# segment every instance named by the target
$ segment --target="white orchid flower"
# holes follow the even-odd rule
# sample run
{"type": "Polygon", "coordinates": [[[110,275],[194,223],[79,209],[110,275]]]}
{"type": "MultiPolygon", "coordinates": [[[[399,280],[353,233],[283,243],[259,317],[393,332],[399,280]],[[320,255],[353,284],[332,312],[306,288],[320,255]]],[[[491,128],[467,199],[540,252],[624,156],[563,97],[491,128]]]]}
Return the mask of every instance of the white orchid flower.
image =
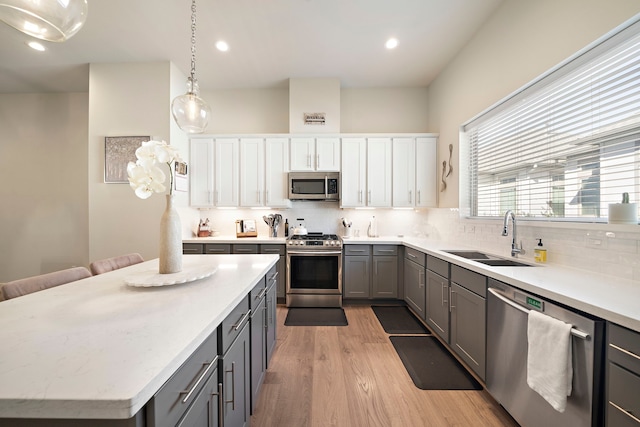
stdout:
{"type": "Polygon", "coordinates": [[[164,141],[159,141],[152,140],[143,142],[141,146],[135,152],[137,159],[135,163],[129,162],[127,169],[130,185],[135,190],[135,194],[140,198],[145,199],[149,197],[155,192],[159,193],[167,190],[163,184],[166,179],[165,173],[160,169],[159,165],[164,163],[169,167],[170,183],[170,195],[173,191],[173,173],[172,162],[183,162],[176,148],[169,145],[164,141]]]}

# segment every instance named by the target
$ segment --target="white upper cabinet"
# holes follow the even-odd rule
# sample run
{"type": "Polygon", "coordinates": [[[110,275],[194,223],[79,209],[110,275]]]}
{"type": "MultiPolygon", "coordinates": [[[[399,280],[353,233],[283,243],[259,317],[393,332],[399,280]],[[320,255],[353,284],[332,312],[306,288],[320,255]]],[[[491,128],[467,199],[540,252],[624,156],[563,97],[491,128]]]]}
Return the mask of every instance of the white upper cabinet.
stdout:
{"type": "Polygon", "coordinates": [[[265,205],[271,207],[290,207],[291,203],[289,199],[288,188],[289,156],[289,142],[288,138],[266,138],[265,143],[265,205]]]}
{"type": "Polygon", "coordinates": [[[416,153],[415,148],[415,138],[393,138],[393,207],[411,207],[415,206],[416,153]]]}
{"type": "Polygon", "coordinates": [[[291,171],[340,171],[340,138],[334,137],[295,137],[290,139],[291,165],[291,171]]]}
{"type": "Polygon", "coordinates": [[[366,138],[342,138],[342,160],[341,183],[341,198],[340,203],[342,207],[359,207],[366,206],[366,201],[365,197],[366,189],[366,175],[367,171],[366,166],[366,138]]]}
{"type": "Polygon", "coordinates": [[[367,206],[372,207],[391,207],[392,201],[392,143],[391,138],[367,138],[367,206]]]}
{"type": "Polygon", "coordinates": [[[263,138],[242,138],[240,141],[240,170],[241,174],[240,185],[240,205],[244,207],[255,207],[264,206],[265,199],[264,178],[265,163],[264,156],[265,150],[263,138]]]}
{"type": "Polygon", "coordinates": [[[416,186],[415,207],[437,207],[437,141],[437,137],[418,137],[416,140],[416,186]]]}
{"type": "Polygon", "coordinates": [[[391,185],[392,157],[391,138],[342,138],[342,164],[341,183],[342,187],[341,202],[341,207],[391,207],[392,190],[391,185]]]}
{"type": "Polygon", "coordinates": [[[221,207],[235,207],[239,206],[239,138],[215,138],[215,145],[214,168],[214,206],[221,207]]]}
{"type": "Polygon", "coordinates": [[[403,138],[393,138],[393,207],[437,207],[436,192],[436,148],[437,138],[431,137],[403,138]]]}
{"type": "Polygon", "coordinates": [[[190,192],[191,206],[195,207],[238,206],[238,185],[239,179],[238,156],[238,140],[233,138],[223,138],[219,139],[207,138],[193,138],[191,142],[191,175],[190,192]]]}

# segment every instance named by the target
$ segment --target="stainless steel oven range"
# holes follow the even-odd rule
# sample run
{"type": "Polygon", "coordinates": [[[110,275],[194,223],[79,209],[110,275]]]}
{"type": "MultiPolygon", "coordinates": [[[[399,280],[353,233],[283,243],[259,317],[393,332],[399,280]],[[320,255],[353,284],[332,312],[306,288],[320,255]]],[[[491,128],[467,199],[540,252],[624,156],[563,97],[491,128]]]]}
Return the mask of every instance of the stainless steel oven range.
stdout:
{"type": "Polygon", "coordinates": [[[317,233],[309,233],[305,235],[293,235],[287,241],[287,251],[286,306],[291,307],[342,307],[342,241],[337,235],[317,233]]]}

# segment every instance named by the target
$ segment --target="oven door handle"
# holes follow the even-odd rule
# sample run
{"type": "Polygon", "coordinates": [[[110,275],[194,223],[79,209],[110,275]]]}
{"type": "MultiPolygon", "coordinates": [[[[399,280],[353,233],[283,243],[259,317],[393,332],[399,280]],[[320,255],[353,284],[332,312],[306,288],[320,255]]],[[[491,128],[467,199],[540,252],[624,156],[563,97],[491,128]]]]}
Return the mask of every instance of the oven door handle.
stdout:
{"type": "Polygon", "coordinates": [[[343,251],[293,251],[289,250],[288,252],[287,250],[288,255],[341,255],[343,251]]]}

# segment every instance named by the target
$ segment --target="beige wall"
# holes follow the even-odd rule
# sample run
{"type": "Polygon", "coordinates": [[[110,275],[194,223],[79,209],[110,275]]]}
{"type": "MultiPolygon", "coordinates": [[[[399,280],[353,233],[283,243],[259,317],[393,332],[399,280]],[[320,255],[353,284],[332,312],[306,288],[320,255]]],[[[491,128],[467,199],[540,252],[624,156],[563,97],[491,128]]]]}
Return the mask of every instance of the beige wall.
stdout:
{"type": "MultiPolygon", "coordinates": [[[[640,12],[640,1],[634,0],[506,0],[470,42],[429,87],[429,131],[439,133],[439,164],[448,157],[448,144],[454,144],[454,157],[458,154],[459,126],[515,91],[640,12]]],[[[440,193],[439,207],[457,207],[459,202],[458,187],[458,172],[449,178],[446,192],[440,193]]]]}
{"type": "Polygon", "coordinates": [[[0,196],[0,283],[69,267],[87,265],[88,259],[88,232],[87,187],[88,177],[87,154],[87,131],[88,95],[84,93],[67,93],[63,94],[13,94],[0,96],[0,196]]]}

